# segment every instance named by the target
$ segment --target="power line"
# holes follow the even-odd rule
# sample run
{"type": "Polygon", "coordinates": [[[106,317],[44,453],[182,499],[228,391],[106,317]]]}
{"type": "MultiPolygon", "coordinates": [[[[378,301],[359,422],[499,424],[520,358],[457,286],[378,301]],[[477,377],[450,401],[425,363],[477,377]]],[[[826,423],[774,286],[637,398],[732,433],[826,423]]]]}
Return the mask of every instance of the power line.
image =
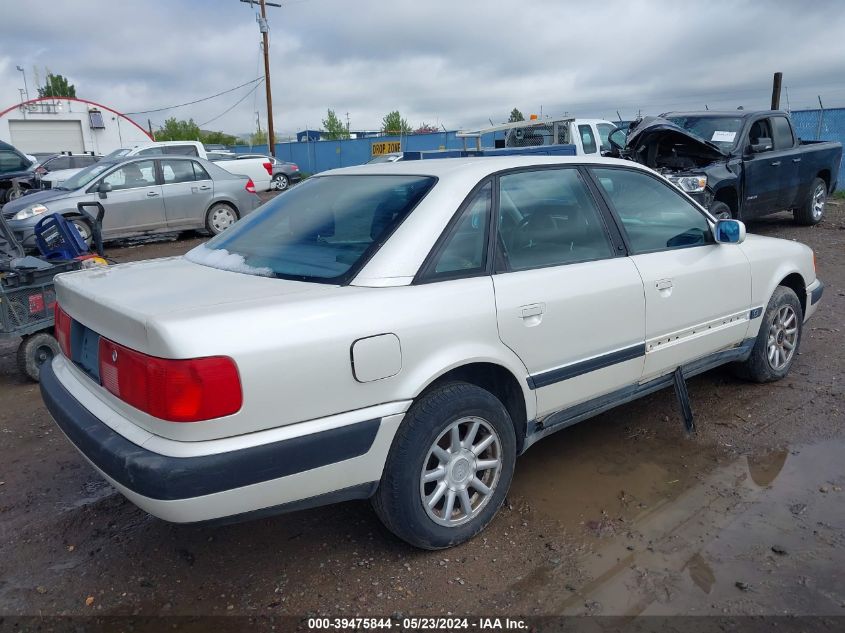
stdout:
{"type": "Polygon", "coordinates": [[[263,81],[264,77],[259,77],[234,87],[207,97],[188,102],[166,107],[143,111],[131,112],[126,112],[125,114],[130,115],[154,113],[177,108],[198,103],[212,99],[234,91],[256,82],[263,81]]]}
{"type": "Polygon", "coordinates": [[[232,110],[238,105],[244,101],[249,96],[254,93],[261,84],[263,80],[258,82],[257,82],[250,91],[246,93],[237,101],[231,106],[215,117],[199,125],[200,129],[201,128],[215,121],[223,116],[232,110]]]}

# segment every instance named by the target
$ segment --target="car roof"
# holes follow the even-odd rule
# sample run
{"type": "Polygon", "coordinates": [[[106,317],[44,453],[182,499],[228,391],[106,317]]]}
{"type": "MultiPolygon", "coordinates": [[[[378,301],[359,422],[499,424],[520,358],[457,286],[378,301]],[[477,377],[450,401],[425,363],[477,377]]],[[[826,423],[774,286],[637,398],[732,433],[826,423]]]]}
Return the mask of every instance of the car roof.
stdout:
{"type": "Polygon", "coordinates": [[[571,165],[583,165],[622,166],[638,169],[648,169],[632,161],[611,158],[578,156],[550,156],[546,155],[518,156],[506,156],[430,159],[367,164],[331,170],[316,174],[317,177],[341,175],[406,175],[431,176],[439,178],[468,177],[479,179],[491,174],[508,169],[538,166],[571,165]]]}
{"type": "Polygon", "coordinates": [[[663,114],[661,117],[698,117],[702,118],[709,117],[721,117],[748,118],[753,116],[764,115],[772,116],[777,115],[787,116],[786,111],[776,110],[706,110],[702,111],[671,111],[663,114]]]}

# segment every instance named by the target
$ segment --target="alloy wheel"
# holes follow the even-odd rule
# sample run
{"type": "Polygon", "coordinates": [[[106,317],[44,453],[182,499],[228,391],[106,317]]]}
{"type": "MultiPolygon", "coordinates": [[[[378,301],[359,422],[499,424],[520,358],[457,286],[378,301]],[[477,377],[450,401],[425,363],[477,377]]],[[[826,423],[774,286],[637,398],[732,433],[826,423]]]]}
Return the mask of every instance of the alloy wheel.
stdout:
{"type": "Polygon", "coordinates": [[[819,184],[814,191],[812,202],[812,214],[814,220],[819,220],[823,214],[826,201],[826,188],[823,184],[819,184]]]}
{"type": "Polygon", "coordinates": [[[792,306],[786,305],[779,308],[775,314],[770,326],[767,344],[767,359],[771,368],[778,371],[786,367],[794,355],[798,336],[798,317],[792,306]]]}
{"type": "Polygon", "coordinates": [[[450,527],[461,525],[477,516],[491,499],[499,479],[502,467],[502,446],[500,438],[493,426],[482,418],[472,416],[458,419],[448,426],[437,438],[429,450],[420,475],[420,492],[422,504],[430,518],[438,524],[450,527]]]}

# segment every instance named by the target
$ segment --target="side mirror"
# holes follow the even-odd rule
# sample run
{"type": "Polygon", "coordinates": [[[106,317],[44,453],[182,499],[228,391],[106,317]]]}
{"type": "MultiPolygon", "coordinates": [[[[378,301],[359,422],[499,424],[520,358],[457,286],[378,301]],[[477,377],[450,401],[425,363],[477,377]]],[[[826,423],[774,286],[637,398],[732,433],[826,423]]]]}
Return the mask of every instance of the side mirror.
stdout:
{"type": "Polygon", "coordinates": [[[772,150],[773,148],[773,143],[771,138],[762,137],[757,139],[758,142],[754,144],[751,144],[750,148],[752,153],[759,153],[772,150]]]}
{"type": "Polygon", "coordinates": [[[102,181],[97,188],[98,195],[100,199],[106,199],[108,193],[112,191],[112,187],[108,182],[102,181]]]}
{"type": "Polygon", "coordinates": [[[714,232],[715,242],[725,244],[738,244],[744,242],[746,235],[746,228],[743,222],[731,219],[723,219],[717,221],[714,232]]]}

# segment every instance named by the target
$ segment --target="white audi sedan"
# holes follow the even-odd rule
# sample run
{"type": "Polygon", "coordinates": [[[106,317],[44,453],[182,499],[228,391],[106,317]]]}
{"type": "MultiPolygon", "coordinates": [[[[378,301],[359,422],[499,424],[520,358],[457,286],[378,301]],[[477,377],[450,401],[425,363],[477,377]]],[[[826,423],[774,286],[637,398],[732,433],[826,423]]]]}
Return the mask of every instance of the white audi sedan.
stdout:
{"type": "Polygon", "coordinates": [[[176,523],[239,518],[367,497],[388,529],[415,546],[432,549],[454,546],[478,533],[494,517],[510,486],[517,457],[544,436],[672,383],[677,368],[687,377],[730,362],[745,379],[761,382],[784,378],[796,358],[804,322],[814,313],[822,293],[810,248],[798,243],[749,235],[740,221],[715,219],[661,176],[632,162],[582,157],[515,156],[394,162],[328,171],[277,197],[221,235],[183,256],[68,273],[57,277],[56,330],[62,353],[41,371],[41,388],[46,405],[67,437],[109,482],[148,513],[176,523]]]}

